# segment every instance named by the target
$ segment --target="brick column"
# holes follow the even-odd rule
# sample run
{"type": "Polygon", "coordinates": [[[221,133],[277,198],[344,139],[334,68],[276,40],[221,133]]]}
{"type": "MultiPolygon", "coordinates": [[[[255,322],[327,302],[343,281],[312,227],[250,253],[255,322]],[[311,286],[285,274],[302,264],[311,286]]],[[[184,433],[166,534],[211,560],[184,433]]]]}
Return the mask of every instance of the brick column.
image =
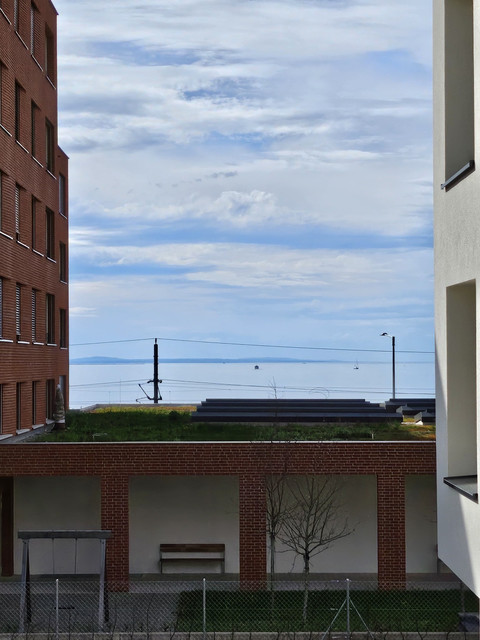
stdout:
{"type": "Polygon", "coordinates": [[[107,555],[106,559],[107,579],[112,590],[121,589],[128,586],[129,574],[129,477],[119,474],[101,476],[101,523],[102,529],[112,530],[112,536],[107,542],[107,555]]]}
{"type": "Polygon", "coordinates": [[[240,563],[240,580],[246,587],[248,582],[260,582],[262,587],[265,583],[266,579],[267,547],[266,542],[266,515],[265,482],[263,476],[239,476],[239,525],[240,563]]]}
{"type": "Polygon", "coordinates": [[[377,474],[377,509],[378,579],[379,587],[386,589],[403,588],[406,583],[406,552],[405,521],[405,477],[403,473],[386,473],[377,474]]]}

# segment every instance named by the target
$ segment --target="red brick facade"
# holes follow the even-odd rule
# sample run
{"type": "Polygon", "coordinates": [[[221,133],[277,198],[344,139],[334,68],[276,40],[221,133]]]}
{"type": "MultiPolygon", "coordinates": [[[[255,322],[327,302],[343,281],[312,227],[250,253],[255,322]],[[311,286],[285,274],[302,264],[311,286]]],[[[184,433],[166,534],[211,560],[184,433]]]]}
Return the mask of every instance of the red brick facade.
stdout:
{"type": "Polygon", "coordinates": [[[60,382],[68,392],[68,346],[68,200],[67,196],[68,168],[67,158],[57,145],[56,36],[56,12],[49,0],[0,0],[0,318],[0,435],[8,435],[44,422],[52,416],[55,387],[60,382]]]}
{"type": "MultiPolygon", "coordinates": [[[[405,476],[435,474],[435,442],[403,443],[386,442],[358,443],[336,443],[128,443],[106,444],[26,444],[0,447],[0,469],[5,478],[20,476],[95,476],[101,479],[102,528],[112,529],[113,535],[107,546],[107,567],[109,579],[127,583],[129,567],[129,478],[136,476],[235,476],[239,478],[240,528],[240,574],[243,582],[264,580],[266,575],[265,493],[264,480],[265,475],[285,472],[296,475],[315,474],[372,475],[377,477],[378,548],[378,573],[380,584],[401,586],[405,581],[405,476]]],[[[9,535],[4,531],[3,542],[9,549],[15,534],[12,523],[9,535]]]]}

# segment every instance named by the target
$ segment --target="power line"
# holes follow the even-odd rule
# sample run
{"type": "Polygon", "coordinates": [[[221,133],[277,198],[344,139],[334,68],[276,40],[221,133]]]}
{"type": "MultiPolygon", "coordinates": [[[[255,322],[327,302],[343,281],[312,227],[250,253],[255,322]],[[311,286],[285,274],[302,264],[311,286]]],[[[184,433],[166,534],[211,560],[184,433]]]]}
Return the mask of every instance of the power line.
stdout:
{"type": "MultiPolygon", "coordinates": [[[[350,352],[354,353],[358,352],[373,353],[390,353],[392,349],[375,349],[353,348],[327,347],[270,344],[258,343],[248,343],[223,341],[201,340],[174,338],[159,337],[158,340],[171,342],[190,343],[230,346],[273,348],[303,350],[324,351],[350,352]]],[[[106,341],[91,342],[71,344],[70,347],[126,343],[145,341],[151,341],[156,338],[139,338],[135,339],[129,339],[106,341]]],[[[397,350],[397,353],[412,354],[434,354],[434,351],[408,350],[397,350]]]]}
{"type": "MultiPolygon", "coordinates": [[[[170,379],[163,378],[164,386],[186,391],[190,390],[217,389],[253,389],[272,390],[272,384],[256,384],[210,381],[198,381],[192,380],[170,379]]],[[[336,392],[377,393],[383,393],[387,391],[383,388],[347,387],[323,386],[297,386],[280,384],[275,386],[277,391],[296,391],[313,393],[336,392]]],[[[120,387],[136,386],[142,380],[118,380],[108,382],[71,385],[71,388],[82,389],[90,389],[100,387],[114,387],[118,385],[120,387]]],[[[411,388],[417,392],[431,394],[434,392],[429,388],[411,388]]],[[[407,393],[407,387],[401,390],[407,393]]]]}

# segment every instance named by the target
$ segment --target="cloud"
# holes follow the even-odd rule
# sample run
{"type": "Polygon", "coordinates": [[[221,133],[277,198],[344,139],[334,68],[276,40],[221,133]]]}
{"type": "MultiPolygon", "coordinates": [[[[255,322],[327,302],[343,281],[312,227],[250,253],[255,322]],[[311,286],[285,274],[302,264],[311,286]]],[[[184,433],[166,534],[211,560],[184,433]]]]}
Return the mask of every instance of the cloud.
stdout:
{"type": "MultiPolygon", "coordinates": [[[[166,268],[182,268],[181,280],[236,289],[248,289],[253,297],[260,295],[267,298],[278,295],[279,290],[284,296],[291,297],[293,288],[295,296],[318,294],[332,298],[348,298],[384,296],[393,289],[402,291],[403,296],[420,268],[426,277],[416,285],[416,289],[425,293],[432,284],[432,253],[429,249],[410,251],[400,250],[355,251],[288,249],[283,247],[248,244],[244,245],[224,243],[183,244],[179,243],[142,247],[128,246],[106,247],[85,247],[78,251],[100,268],[115,266],[127,268],[137,265],[157,266],[160,274],[166,268]]],[[[175,282],[178,278],[166,273],[166,277],[175,282]]]]}
{"type": "Polygon", "coordinates": [[[80,317],[85,317],[89,318],[92,317],[96,317],[96,313],[95,308],[89,307],[83,307],[69,306],[69,313],[71,318],[80,317]]]}
{"type": "Polygon", "coordinates": [[[188,335],[194,330],[206,334],[264,336],[300,335],[315,342],[319,330],[333,340],[364,339],[377,320],[416,338],[415,327],[421,325],[423,340],[432,340],[431,37],[431,7],[428,2],[365,0],[119,0],[112,4],[88,0],[56,0],[59,17],[59,141],[70,157],[71,292],[74,309],[72,329],[88,338],[97,331],[151,334],[159,321],[166,331],[188,335]]]}

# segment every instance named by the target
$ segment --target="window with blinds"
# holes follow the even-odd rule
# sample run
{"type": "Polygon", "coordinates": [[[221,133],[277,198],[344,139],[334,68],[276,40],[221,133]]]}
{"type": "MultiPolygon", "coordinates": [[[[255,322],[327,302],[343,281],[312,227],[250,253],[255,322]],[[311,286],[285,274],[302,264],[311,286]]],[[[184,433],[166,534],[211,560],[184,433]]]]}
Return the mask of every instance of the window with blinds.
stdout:
{"type": "Polygon", "coordinates": [[[21,285],[17,283],[16,286],[15,310],[15,318],[16,336],[17,340],[21,340],[21,285]]]}
{"type": "Polygon", "coordinates": [[[36,342],[37,340],[37,291],[34,289],[32,289],[32,300],[31,298],[32,306],[32,310],[31,308],[32,314],[31,320],[32,332],[32,342],[36,342]]]}
{"type": "Polygon", "coordinates": [[[19,29],[19,0],[14,0],[13,4],[14,14],[14,28],[18,33],[19,29]]]}
{"type": "Polygon", "coordinates": [[[20,236],[20,208],[21,192],[21,188],[17,183],[15,186],[15,199],[14,203],[15,209],[15,229],[16,239],[19,240],[20,236]]]}

